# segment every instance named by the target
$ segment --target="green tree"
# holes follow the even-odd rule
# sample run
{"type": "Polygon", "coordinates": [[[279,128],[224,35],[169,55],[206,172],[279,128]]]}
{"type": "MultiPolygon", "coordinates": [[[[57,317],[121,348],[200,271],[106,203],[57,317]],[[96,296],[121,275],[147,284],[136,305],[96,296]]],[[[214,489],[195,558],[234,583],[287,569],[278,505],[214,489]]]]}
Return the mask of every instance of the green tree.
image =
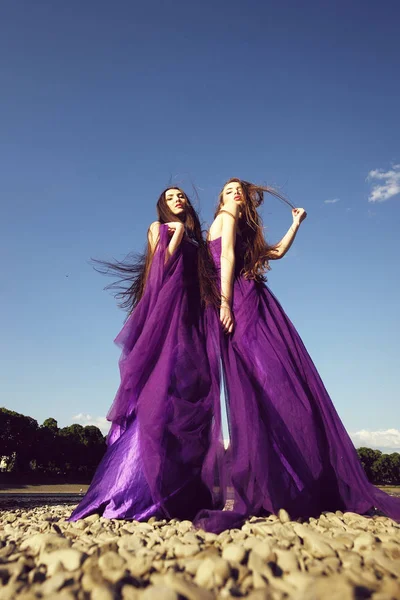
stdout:
{"type": "Polygon", "coordinates": [[[399,485],[400,483],[400,454],[396,452],[389,455],[391,463],[391,477],[392,479],[391,484],[394,485],[399,485]]]}
{"type": "Polygon", "coordinates": [[[372,464],[372,471],[374,482],[378,484],[391,484],[393,479],[392,466],[392,462],[390,456],[391,455],[383,454],[372,464]]]}
{"type": "Polygon", "coordinates": [[[369,480],[374,483],[378,483],[375,479],[377,471],[373,469],[374,463],[379,459],[382,454],[382,452],[378,450],[374,450],[370,448],[365,447],[357,448],[357,452],[365,472],[369,480]]]}
{"type": "Polygon", "coordinates": [[[57,434],[59,430],[57,421],[53,418],[48,418],[43,422],[42,427],[46,428],[53,432],[53,434],[57,434]]]}
{"type": "Polygon", "coordinates": [[[91,425],[84,427],[77,423],[60,429],[55,418],[47,418],[39,428],[36,420],[5,408],[0,408],[0,457],[7,470],[25,475],[33,470],[40,473],[60,476],[71,475],[83,475],[88,478],[92,476],[106,449],[105,438],[97,427],[91,425]]]}
{"type": "Polygon", "coordinates": [[[30,462],[35,459],[38,424],[35,419],[7,409],[3,407],[0,410],[0,456],[4,459],[8,466],[13,465],[13,471],[21,473],[29,472],[30,468],[30,462]]]}

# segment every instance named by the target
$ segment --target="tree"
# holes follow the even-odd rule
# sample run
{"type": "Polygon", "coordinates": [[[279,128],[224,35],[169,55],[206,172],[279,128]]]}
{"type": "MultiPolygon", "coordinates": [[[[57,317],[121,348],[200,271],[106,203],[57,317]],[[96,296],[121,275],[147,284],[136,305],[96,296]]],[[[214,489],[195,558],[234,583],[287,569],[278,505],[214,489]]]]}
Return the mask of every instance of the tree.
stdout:
{"type": "Polygon", "coordinates": [[[386,484],[391,484],[393,481],[393,464],[390,455],[383,454],[372,464],[372,472],[375,483],[386,484]]]}
{"type": "Polygon", "coordinates": [[[48,418],[43,422],[42,427],[45,428],[49,429],[53,434],[57,434],[59,430],[57,421],[53,418],[48,418]]]}
{"type": "Polygon", "coordinates": [[[392,466],[392,484],[396,485],[400,485],[400,454],[396,452],[389,455],[391,460],[392,466]]]}
{"type": "Polygon", "coordinates": [[[84,427],[77,423],[60,429],[55,418],[47,418],[39,428],[36,420],[5,408],[0,408],[0,461],[3,469],[17,473],[26,474],[34,471],[45,474],[51,474],[60,476],[69,475],[83,475],[88,478],[92,476],[106,449],[105,438],[97,427],[91,425],[84,427]]]}
{"type": "Polygon", "coordinates": [[[37,437],[38,424],[35,419],[7,409],[3,407],[0,410],[0,456],[5,460],[8,469],[12,461],[14,471],[22,473],[29,472],[30,468],[30,463],[35,457],[35,444],[37,437]]]}
{"type": "Polygon", "coordinates": [[[369,480],[374,483],[377,483],[376,479],[377,471],[373,469],[374,463],[381,457],[382,453],[381,451],[363,447],[357,449],[357,452],[365,472],[369,480]]]}

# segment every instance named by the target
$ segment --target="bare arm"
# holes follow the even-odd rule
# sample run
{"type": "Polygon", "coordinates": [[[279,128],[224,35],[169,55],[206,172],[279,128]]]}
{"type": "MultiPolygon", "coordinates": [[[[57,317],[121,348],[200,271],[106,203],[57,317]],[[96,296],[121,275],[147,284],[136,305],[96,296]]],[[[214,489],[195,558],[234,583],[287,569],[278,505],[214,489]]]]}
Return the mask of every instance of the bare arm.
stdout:
{"type": "Polygon", "coordinates": [[[148,240],[150,247],[151,253],[154,254],[154,252],[157,246],[159,241],[160,231],[160,223],[157,221],[151,224],[148,231],[148,240]]]}
{"type": "MultiPolygon", "coordinates": [[[[184,232],[184,225],[180,222],[172,222],[167,224],[168,226],[168,231],[170,236],[170,240],[166,251],[165,262],[172,256],[179,246],[183,238],[184,232]]],[[[148,233],[148,239],[152,255],[153,255],[158,244],[160,236],[160,224],[158,221],[152,223],[149,228],[148,233]]]]}
{"type": "Polygon", "coordinates": [[[167,223],[168,227],[168,231],[171,236],[169,244],[167,248],[165,261],[167,261],[176,251],[180,245],[182,241],[185,231],[183,223],[179,221],[167,223]]]}
{"type": "Polygon", "coordinates": [[[283,258],[290,248],[296,236],[298,230],[302,221],[306,218],[307,214],[305,210],[301,208],[296,208],[292,210],[293,222],[291,226],[285,235],[271,250],[271,254],[270,259],[275,260],[283,258]]]}
{"type": "Polygon", "coordinates": [[[226,332],[230,334],[233,330],[233,321],[231,309],[233,280],[235,265],[235,247],[237,223],[239,211],[239,207],[237,203],[233,202],[225,205],[222,211],[221,258],[221,301],[220,320],[226,332]]]}

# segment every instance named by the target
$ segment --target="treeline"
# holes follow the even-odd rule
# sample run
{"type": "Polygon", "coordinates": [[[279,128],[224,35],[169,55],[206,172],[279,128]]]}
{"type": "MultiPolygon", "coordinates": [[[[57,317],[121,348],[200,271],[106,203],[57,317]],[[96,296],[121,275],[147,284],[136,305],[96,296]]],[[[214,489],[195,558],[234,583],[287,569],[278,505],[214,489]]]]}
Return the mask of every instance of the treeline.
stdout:
{"type": "Polygon", "coordinates": [[[371,449],[366,447],[362,447],[356,450],[363,466],[363,467],[370,482],[377,485],[400,485],[400,454],[397,452],[389,454],[385,454],[378,450],[371,449]]]}
{"type": "Polygon", "coordinates": [[[0,472],[12,474],[19,478],[42,477],[71,480],[75,478],[81,481],[91,478],[106,449],[105,438],[99,428],[91,425],[85,426],[75,424],[59,429],[56,419],[48,418],[40,426],[35,419],[4,408],[0,408],[0,472]]]}
{"type": "MultiPolygon", "coordinates": [[[[48,418],[40,426],[35,419],[0,407],[0,471],[27,478],[33,475],[40,475],[70,480],[74,478],[90,480],[106,449],[105,438],[97,426],[75,424],[59,429],[56,419],[48,418]]],[[[378,450],[362,447],[357,450],[368,479],[373,483],[379,485],[400,485],[400,453],[384,454],[378,450]]]]}

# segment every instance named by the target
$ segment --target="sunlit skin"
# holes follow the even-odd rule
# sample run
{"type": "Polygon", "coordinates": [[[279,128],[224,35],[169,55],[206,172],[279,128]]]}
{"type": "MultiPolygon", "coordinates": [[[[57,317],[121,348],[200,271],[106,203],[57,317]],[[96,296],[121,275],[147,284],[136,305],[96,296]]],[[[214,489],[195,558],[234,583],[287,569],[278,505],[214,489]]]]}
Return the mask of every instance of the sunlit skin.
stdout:
{"type": "MultiPolygon", "coordinates": [[[[276,246],[276,258],[278,259],[283,257],[290,247],[300,225],[308,215],[303,208],[292,208],[292,214],[293,222],[287,233],[276,246]]],[[[233,202],[238,206],[237,210],[238,222],[237,226],[240,234],[240,219],[242,216],[241,206],[243,206],[245,199],[242,187],[240,182],[230,182],[223,187],[222,198],[222,207],[225,207],[233,202]]],[[[231,308],[230,301],[222,300],[220,312],[220,319],[222,327],[225,333],[232,334],[234,326],[234,321],[231,308]]]]}
{"type": "Polygon", "coordinates": [[[175,231],[183,235],[184,229],[184,225],[180,219],[184,216],[186,209],[186,199],[183,193],[178,189],[172,188],[165,191],[165,197],[166,203],[169,209],[173,215],[177,217],[176,221],[174,221],[167,223],[168,227],[168,232],[171,237],[175,231]]]}
{"type": "MultiPolygon", "coordinates": [[[[222,197],[223,201],[223,205],[232,200],[240,206],[243,205],[244,197],[242,187],[239,182],[234,182],[228,184],[224,187],[222,197]]],[[[300,225],[302,221],[306,218],[307,214],[303,208],[293,208],[292,211],[293,223],[300,225]]],[[[239,210],[239,212],[239,218],[241,215],[239,210]]]]}
{"type": "Polygon", "coordinates": [[[179,216],[185,212],[186,204],[186,200],[184,195],[181,191],[177,189],[171,188],[166,191],[165,195],[165,199],[168,206],[173,215],[179,216]]]}
{"type": "Polygon", "coordinates": [[[223,206],[228,202],[233,199],[239,206],[243,204],[244,200],[243,192],[241,184],[238,182],[234,182],[226,185],[223,190],[223,206]]]}

